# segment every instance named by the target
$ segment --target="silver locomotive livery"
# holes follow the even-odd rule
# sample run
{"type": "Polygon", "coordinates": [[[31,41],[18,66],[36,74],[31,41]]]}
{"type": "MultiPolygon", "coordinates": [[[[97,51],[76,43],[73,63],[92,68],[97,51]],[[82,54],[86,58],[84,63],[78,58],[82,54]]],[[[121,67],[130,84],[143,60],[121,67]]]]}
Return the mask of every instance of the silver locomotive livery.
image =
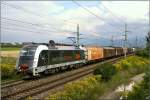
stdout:
{"type": "Polygon", "coordinates": [[[21,72],[27,75],[34,76],[38,76],[42,73],[46,74],[50,73],[54,73],[60,70],[64,70],[65,69],[74,67],[78,67],[82,65],[86,62],[84,52],[84,50],[78,49],[77,49],[73,46],[55,46],[54,42],[52,41],[51,40],[49,44],[42,43],[30,43],[25,45],[20,52],[20,56],[18,58],[17,65],[16,63],[16,68],[18,72],[21,72]]]}

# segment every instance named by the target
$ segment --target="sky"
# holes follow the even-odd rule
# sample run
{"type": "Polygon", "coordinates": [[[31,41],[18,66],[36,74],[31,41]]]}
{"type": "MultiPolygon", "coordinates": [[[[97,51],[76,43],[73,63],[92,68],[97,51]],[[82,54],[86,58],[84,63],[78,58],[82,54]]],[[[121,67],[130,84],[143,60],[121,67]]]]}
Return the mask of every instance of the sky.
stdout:
{"type": "Polygon", "coordinates": [[[142,45],[146,42],[144,41],[149,29],[149,1],[3,1],[1,5],[1,42],[47,42],[50,40],[54,40],[55,42],[66,43],[71,43],[73,42],[67,38],[70,37],[76,37],[77,27],[79,23],[79,31],[81,35],[80,44],[87,44],[104,45],[106,46],[111,45],[112,36],[114,41],[114,45],[118,46],[122,46],[124,38],[125,22],[127,25],[127,31],[130,31],[127,33],[128,39],[128,45],[135,45],[135,40],[137,36],[138,41],[138,45],[142,45]]]}

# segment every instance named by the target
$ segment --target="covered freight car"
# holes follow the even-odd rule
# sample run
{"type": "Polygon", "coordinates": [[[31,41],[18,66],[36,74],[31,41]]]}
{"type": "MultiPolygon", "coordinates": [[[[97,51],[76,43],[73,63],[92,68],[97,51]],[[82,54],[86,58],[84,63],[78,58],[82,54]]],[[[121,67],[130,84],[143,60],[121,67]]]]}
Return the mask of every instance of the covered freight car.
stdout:
{"type": "Polygon", "coordinates": [[[115,48],[109,47],[104,47],[92,46],[88,46],[86,47],[87,53],[87,60],[90,61],[95,61],[104,59],[116,56],[116,53],[115,48]]]}
{"type": "Polygon", "coordinates": [[[123,48],[121,47],[115,47],[116,55],[116,56],[120,56],[124,54],[123,48]]]}
{"type": "Polygon", "coordinates": [[[108,58],[116,56],[116,53],[115,48],[109,47],[104,47],[103,50],[103,58],[108,58]]]}
{"type": "Polygon", "coordinates": [[[102,47],[94,46],[88,46],[86,47],[87,53],[88,57],[87,55],[87,60],[90,61],[98,60],[103,58],[103,48],[102,47]]]}

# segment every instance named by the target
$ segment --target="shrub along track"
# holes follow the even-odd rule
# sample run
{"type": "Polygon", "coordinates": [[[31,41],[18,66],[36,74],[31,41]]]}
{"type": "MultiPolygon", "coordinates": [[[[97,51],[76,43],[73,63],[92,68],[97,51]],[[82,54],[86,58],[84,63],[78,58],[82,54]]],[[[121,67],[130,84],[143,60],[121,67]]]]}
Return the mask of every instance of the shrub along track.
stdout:
{"type": "MultiPolygon", "coordinates": [[[[57,87],[62,86],[67,83],[78,79],[82,77],[89,76],[87,75],[92,75],[93,72],[95,67],[92,66],[95,66],[101,63],[110,62],[114,63],[123,57],[117,57],[119,58],[115,58],[98,63],[90,65],[88,65],[85,67],[80,68],[75,70],[64,72],[66,73],[62,73],[51,76],[44,78],[34,80],[26,81],[22,81],[19,85],[19,83],[15,85],[7,85],[7,86],[2,88],[1,93],[1,98],[4,100],[9,100],[24,99],[28,97],[29,96],[35,96],[41,94],[46,91],[51,90],[57,87]]],[[[35,97],[38,98],[42,98],[40,97],[35,97]]],[[[44,97],[43,95],[42,97],[44,97]]]]}

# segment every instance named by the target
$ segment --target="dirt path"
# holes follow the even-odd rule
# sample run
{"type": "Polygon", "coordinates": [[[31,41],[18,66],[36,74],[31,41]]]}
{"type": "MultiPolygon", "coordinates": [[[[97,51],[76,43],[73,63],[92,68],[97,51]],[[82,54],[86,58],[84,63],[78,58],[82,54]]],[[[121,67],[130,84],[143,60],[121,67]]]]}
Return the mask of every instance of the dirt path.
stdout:
{"type": "Polygon", "coordinates": [[[143,80],[143,76],[146,74],[144,73],[137,75],[132,78],[131,77],[131,81],[134,81],[135,83],[139,83],[143,80]]]}
{"type": "MultiPolygon", "coordinates": [[[[105,94],[98,99],[100,100],[119,100],[120,96],[118,92],[119,91],[123,91],[124,87],[125,86],[121,85],[117,87],[116,90],[110,92],[106,94],[105,94]]],[[[127,85],[125,87],[127,91],[128,89],[131,90],[134,85],[135,84],[139,83],[143,80],[143,76],[146,74],[144,73],[137,75],[133,77],[130,79],[132,81],[127,85]]]]}

